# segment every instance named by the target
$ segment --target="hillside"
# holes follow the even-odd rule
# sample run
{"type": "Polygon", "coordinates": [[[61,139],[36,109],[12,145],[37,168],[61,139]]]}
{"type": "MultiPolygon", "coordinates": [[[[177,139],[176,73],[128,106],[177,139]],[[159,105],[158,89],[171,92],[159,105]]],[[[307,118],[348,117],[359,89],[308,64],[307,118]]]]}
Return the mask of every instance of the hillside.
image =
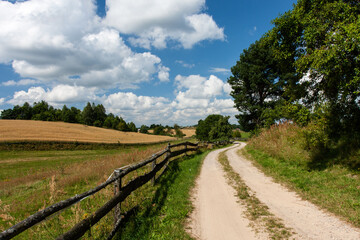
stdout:
{"type": "Polygon", "coordinates": [[[74,141],[81,142],[104,143],[147,143],[174,140],[174,138],[166,136],[158,136],[138,133],[130,132],[126,132],[94,127],[78,124],[74,124],[59,122],[50,122],[26,120],[0,120],[0,141],[20,141],[24,140],[29,141],[74,141]]]}

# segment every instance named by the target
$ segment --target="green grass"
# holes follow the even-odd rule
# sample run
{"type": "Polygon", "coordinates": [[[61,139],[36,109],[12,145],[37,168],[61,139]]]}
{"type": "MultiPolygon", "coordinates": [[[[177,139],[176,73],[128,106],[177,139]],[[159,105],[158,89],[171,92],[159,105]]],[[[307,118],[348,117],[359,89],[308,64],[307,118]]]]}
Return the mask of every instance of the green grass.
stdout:
{"type": "Polygon", "coordinates": [[[310,169],[304,161],[288,158],[284,158],[273,156],[264,152],[249,144],[244,153],[258,165],[268,175],[274,177],[277,181],[285,183],[292,189],[299,193],[302,198],[306,199],[327,210],[341,217],[351,223],[356,227],[360,227],[360,176],[358,170],[357,172],[340,165],[331,165],[324,169],[310,169]]]}
{"type": "Polygon", "coordinates": [[[192,205],[190,199],[190,191],[194,185],[195,180],[199,173],[202,162],[208,152],[174,161],[169,164],[169,168],[159,180],[152,192],[152,197],[146,197],[141,204],[135,216],[131,217],[129,221],[118,236],[118,239],[192,239],[185,230],[185,226],[186,220],[192,209],[192,205]]]}

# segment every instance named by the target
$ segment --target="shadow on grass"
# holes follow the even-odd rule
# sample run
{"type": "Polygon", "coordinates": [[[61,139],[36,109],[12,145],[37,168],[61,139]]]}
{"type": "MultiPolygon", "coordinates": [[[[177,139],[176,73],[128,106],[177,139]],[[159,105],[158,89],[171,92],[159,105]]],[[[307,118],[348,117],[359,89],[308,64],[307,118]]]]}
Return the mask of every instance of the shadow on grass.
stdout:
{"type": "MultiPolygon", "coordinates": [[[[179,164],[181,161],[185,161],[190,157],[186,157],[170,162],[167,168],[160,178],[156,182],[157,188],[153,197],[145,202],[142,202],[138,212],[131,216],[128,221],[124,222],[121,227],[121,229],[117,235],[114,239],[142,239],[150,233],[157,220],[159,220],[155,217],[160,215],[164,207],[165,202],[168,196],[169,189],[179,175],[181,171],[179,164]]],[[[189,156],[194,158],[194,155],[189,156]]]]}
{"type": "Polygon", "coordinates": [[[360,171],[360,155],[359,146],[354,146],[353,144],[346,142],[345,142],[334,147],[315,150],[311,153],[311,159],[308,163],[308,167],[309,171],[316,170],[321,171],[326,169],[334,165],[341,165],[351,170],[360,171]]]}

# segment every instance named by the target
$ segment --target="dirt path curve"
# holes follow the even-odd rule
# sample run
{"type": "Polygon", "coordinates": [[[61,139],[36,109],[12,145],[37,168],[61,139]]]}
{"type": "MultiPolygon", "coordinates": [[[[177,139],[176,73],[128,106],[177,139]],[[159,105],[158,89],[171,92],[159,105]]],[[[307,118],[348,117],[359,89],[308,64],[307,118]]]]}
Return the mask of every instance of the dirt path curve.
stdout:
{"type": "Polygon", "coordinates": [[[251,162],[239,156],[236,152],[246,145],[242,142],[239,146],[228,151],[227,154],[230,164],[235,171],[239,173],[241,177],[249,188],[255,193],[258,199],[269,207],[270,211],[278,217],[284,220],[285,225],[293,229],[298,234],[294,237],[297,239],[343,239],[349,240],[353,239],[360,240],[360,233],[359,229],[354,228],[330,214],[323,211],[314,205],[307,201],[302,200],[293,192],[288,191],[286,188],[274,182],[271,178],[266,176],[254,166],[253,166],[251,162]]]}
{"type": "Polygon", "coordinates": [[[234,240],[245,239],[268,239],[265,233],[259,233],[255,234],[254,230],[249,226],[249,220],[244,217],[245,207],[238,203],[238,199],[235,196],[235,191],[227,183],[221,166],[217,159],[219,153],[228,150],[227,155],[230,163],[234,170],[239,173],[246,184],[261,202],[267,205],[272,213],[283,221],[286,227],[292,228],[296,234],[290,239],[329,239],[360,240],[360,230],[353,227],[330,214],[323,211],[307,201],[302,200],[295,193],[276,183],[253,166],[251,162],[239,156],[236,152],[246,145],[242,143],[237,145],[223,149],[215,150],[208,155],[205,160],[193,194],[194,210],[189,223],[189,232],[198,239],[234,240]]]}
{"type": "Polygon", "coordinates": [[[195,209],[191,217],[190,227],[190,231],[192,235],[199,239],[212,240],[210,239],[219,240],[224,239],[228,240],[249,239],[259,239],[248,225],[249,225],[249,220],[243,217],[245,209],[237,201],[234,189],[227,184],[222,168],[217,159],[219,153],[228,149],[234,148],[234,146],[229,148],[216,150],[208,154],[204,161],[200,175],[197,181],[197,186],[194,191],[194,201],[195,209]]]}

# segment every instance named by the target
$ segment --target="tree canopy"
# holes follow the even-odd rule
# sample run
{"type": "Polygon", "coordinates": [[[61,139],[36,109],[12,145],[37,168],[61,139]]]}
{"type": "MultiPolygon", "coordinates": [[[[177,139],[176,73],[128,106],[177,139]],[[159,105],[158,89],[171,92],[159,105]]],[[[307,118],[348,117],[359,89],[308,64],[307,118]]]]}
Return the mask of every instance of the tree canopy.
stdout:
{"type": "Polygon", "coordinates": [[[240,124],[245,131],[253,130],[257,126],[261,126],[263,121],[262,116],[263,111],[268,108],[274,108],[277,101],[279,101],[283,93],[283,83],[278,74],[276,62],[273,55],[272,50],[265,39],[261,39],[253,44],[240,55],[240,60],[231,69],[233,75],[227,80],[232,87],[231,95],[234,99],[235,107],[239,110],[240,114],[236,116],[238,119],[240,124]]]}
{"type": "Polygon", "coordinates": [[[204,120],[200,120],[198,121],[198,125],[196,129],[196,136],[199,140],[204,141],[212,141],[229,140],[232,136],[232,127],[230,123],[228,121],[230,117],[228,116],[225,117],[221,115],[212,114],[214,115],[210,115],[204,120]]]}
{"type": "Polygon", "coordinates": [[[238,62],[232,69],[233,76],[228,79],[233,89],[232,95],[239,112],[239,122],[243,128],[248,130],[264,126],[265,122],[269,123],[269,115],[275,121],[280,118],[298,118],[305,123],[304,118],[299,118],[298,114],[288,114],[292,109],[301,108],[304,114],[319,112],[315,109],[328,112],[323,114],[313,114],[313,118],[321,116],[325,118],[324,123],[331,139],[335,140],[346,134],[356,135],[360,139],[360,7],[360,2],[356,0],[299,0],[293,9],[273,20],[274,27],[260,39],[242,53],[238,62]],[[272,95],[264,102],[273,101],[269,104],[264,104],[260,95],[260,89],[264,89],[264,83],[268,84],[267,88],[273,90],[272,95]],[[290,110],[283,112],[283,116],[274,117],[274,112],[282,108],[290,110]],[[259,53],[266,53],[271,59],[264,57],[259,53]],[[309,111],[303,110],[305,106],[309,111]]]}

